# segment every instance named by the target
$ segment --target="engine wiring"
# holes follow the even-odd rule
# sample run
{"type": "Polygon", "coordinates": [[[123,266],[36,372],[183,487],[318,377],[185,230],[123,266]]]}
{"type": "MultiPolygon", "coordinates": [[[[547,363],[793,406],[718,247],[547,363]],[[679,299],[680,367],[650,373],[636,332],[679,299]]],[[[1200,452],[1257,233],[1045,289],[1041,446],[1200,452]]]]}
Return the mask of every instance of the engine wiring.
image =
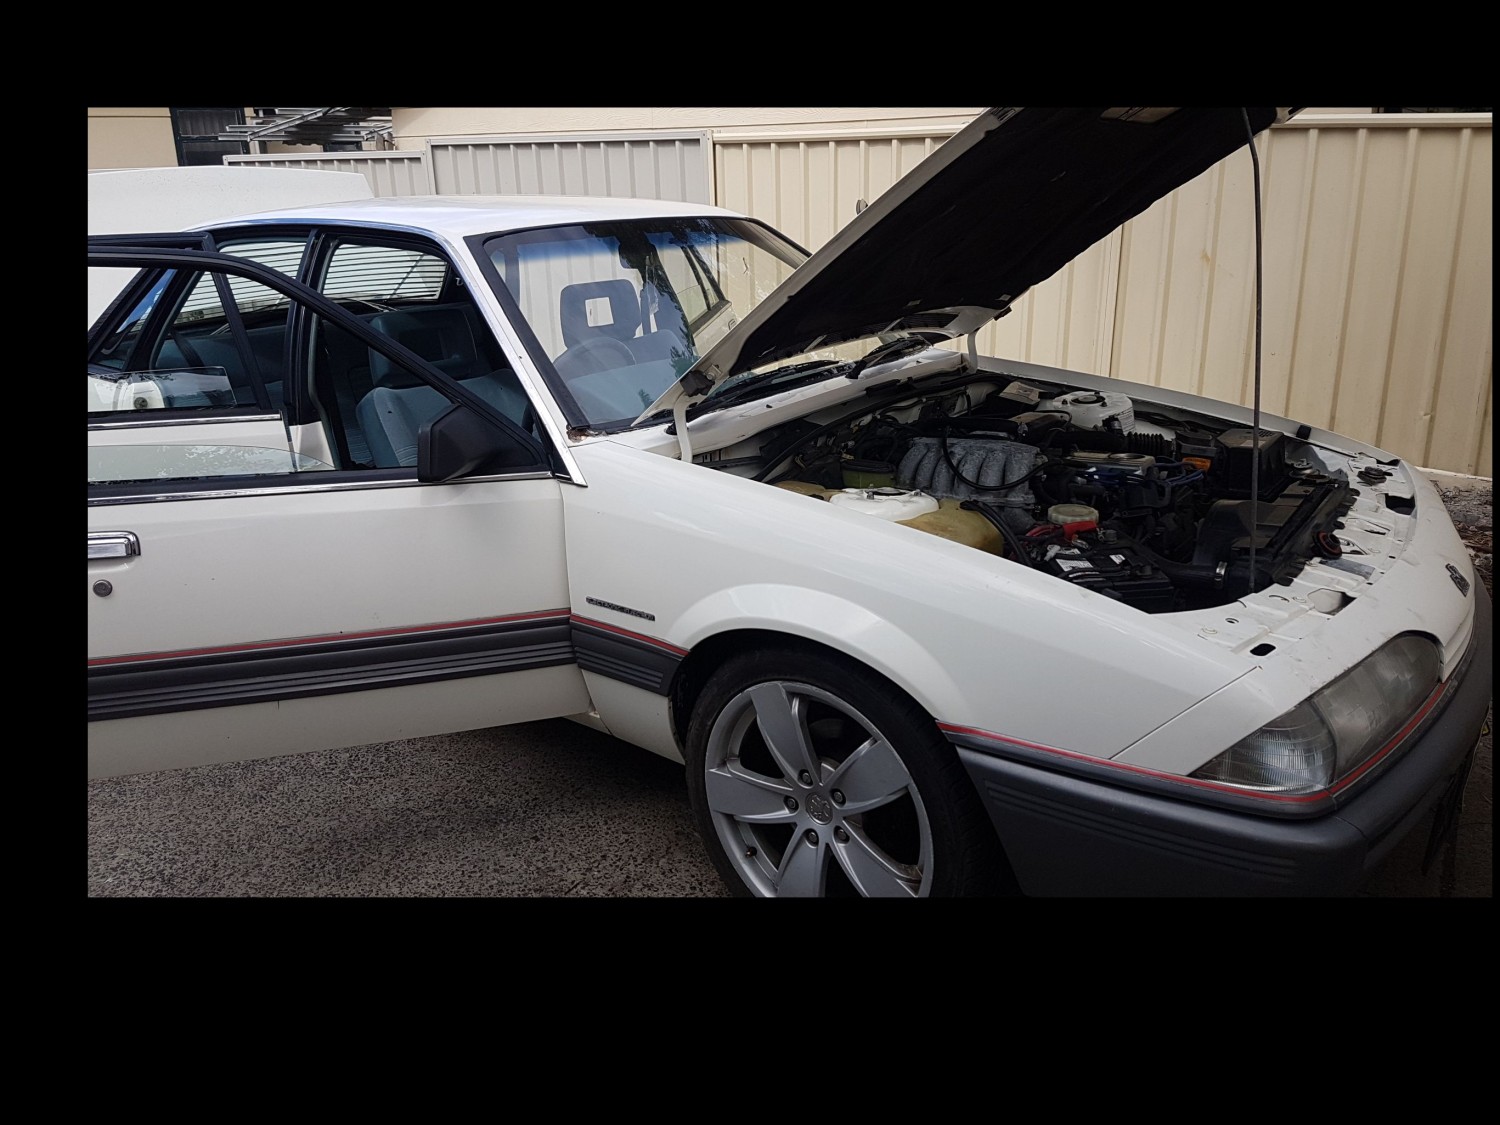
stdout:
{"type": "Polygon", "coordinates": [[[918,491],[971,516],[932,525],[953,528],[945,533],[1028,567],[1155,613],[1223,603],[1295,574],[1313,554],[1327,554],[1319,539],[1352,504],[1350,487],[1298,460],[1291,440],[1187,412],[1131,411],[1132,422],[1080,420],[1074,412],[1034,407],[1059,389],[1044,381],[989,372],[883,390],[822,423],[802,419],[767,432],[752,458],[735,458],[761,482],[797,484],[799,490],[826,500],[839,490],[865,489],[864,505],[918,491]],[[1278,500],[1273,513],[1256,518],[1257,499],[1278,500]]]}

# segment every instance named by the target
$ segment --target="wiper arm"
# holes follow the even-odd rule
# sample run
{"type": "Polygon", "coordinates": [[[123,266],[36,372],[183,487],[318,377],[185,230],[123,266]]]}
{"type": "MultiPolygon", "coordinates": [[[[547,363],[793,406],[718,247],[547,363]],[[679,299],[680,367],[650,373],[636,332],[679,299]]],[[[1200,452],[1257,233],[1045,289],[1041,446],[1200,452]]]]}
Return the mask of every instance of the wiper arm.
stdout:
{"type": "Polygon", "coordinates": [[[699,408],[728,404],[750,396],[752,392],[790,377],[815,371],[827,371],[830,376],[837,372],[850,379],[856,378],[868,367],[927,349],[932,346],[928,341],[915,337],[903,337],[877,347],[863,357],[855,361],[823,360],[805,361],[776,368],[746,377],[737,382],[724,385],[712,391],[698,404],[699,408]]]}
{"type": "Polygon", "coordinates": [[[769,383],[794,375],[827,368],[837,368],[844,365],[839,361],[819,360],[798,363],[780,367],[753,375],[714,391],[704,398],[703,403],[721,404],[733,401],[744,396],[746,392],[769,383]]]}
{"type": "Polygon", "coordinates": [[[878,363],[887,362],[918,351],[926,350],[932,346],[928,341],[917,337],[902,337],[877,347],[852,364],[845,377],[852,380],[856,378],[867,368],[878,363]]]}

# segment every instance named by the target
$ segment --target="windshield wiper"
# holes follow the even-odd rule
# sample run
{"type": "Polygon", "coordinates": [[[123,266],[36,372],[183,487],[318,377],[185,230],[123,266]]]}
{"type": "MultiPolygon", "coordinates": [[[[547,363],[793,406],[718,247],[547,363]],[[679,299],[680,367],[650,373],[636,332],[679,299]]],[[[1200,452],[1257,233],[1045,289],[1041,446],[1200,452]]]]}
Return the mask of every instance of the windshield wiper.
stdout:
{"type": "Polygon", "coordinates": [[[932,346],[928,341],[918,337],[902,337],[877,347],[852,364],[849,371],[845,372],[845,377],[852,380],[856,378],[867,368],[878,363],[888,362],[906,355],[927,349],[932,346]]]}
{"type": "Polygon", "coordinates": [[[749,391],[792,376],[822,369],[838,369],[847,365],[842,361],[818,360],[792,364],[748,376],[732,384],[727,384],[706,396],[702,403],[720,405],[746,397],[749,391]]]}
{"type": "Polygon", "coordinates": [[[797,363],[749,376],[738,382],[726,385],[710,393],[704,400],[705,404],[712,402],[719,405],[746,397],[749,391],[792,376],[818,370],[827,370],[828,374],[841,373],[846,378],[853,380],[871,366],[890,361],[931,347],[930,343],[924,339],[907,336],[879,345],[864,356],[854,361],[820,360],[797,363]]]}

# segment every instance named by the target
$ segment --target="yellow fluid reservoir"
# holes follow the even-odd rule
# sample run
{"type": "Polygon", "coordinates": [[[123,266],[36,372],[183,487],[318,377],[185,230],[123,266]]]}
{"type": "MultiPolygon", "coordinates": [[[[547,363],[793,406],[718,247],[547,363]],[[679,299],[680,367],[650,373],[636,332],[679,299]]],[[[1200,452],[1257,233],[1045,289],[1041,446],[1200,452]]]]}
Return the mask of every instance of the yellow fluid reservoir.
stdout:
{"type": "Polygon", "coordinates": [[[795,481],[780,481],[774,486],[804,495],[822,497],[827,490],[824,486],[807,482],[795,481]]]}
{"type": "Polygon", "coordinates": [[[976,512],[945,506],[936,511],[907,520],[897,521],[904,525],[997,555],[1003,554],[1003,541],[999,532],[988,519],[976,512]]]}
{"type": "Polygon", "coordinates": [[[841,464],[844,487],[870,488],[895,487],[895,467],[892,463],[867,460],[847,460],[841,464]]]}

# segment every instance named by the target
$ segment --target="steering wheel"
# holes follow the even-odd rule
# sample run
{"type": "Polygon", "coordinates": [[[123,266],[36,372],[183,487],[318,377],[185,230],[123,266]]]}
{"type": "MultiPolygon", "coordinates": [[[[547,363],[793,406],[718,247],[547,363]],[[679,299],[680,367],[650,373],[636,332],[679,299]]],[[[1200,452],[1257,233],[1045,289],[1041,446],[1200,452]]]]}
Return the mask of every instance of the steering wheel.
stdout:
{"type": "Polygon", "coordinates": [[[554,363],[560,375],[566,380],[617,368],[634,366],[636,362],[635,356],[623,342],[608,336],[595,336],[584,339],[558,356],[554,363]]]}

